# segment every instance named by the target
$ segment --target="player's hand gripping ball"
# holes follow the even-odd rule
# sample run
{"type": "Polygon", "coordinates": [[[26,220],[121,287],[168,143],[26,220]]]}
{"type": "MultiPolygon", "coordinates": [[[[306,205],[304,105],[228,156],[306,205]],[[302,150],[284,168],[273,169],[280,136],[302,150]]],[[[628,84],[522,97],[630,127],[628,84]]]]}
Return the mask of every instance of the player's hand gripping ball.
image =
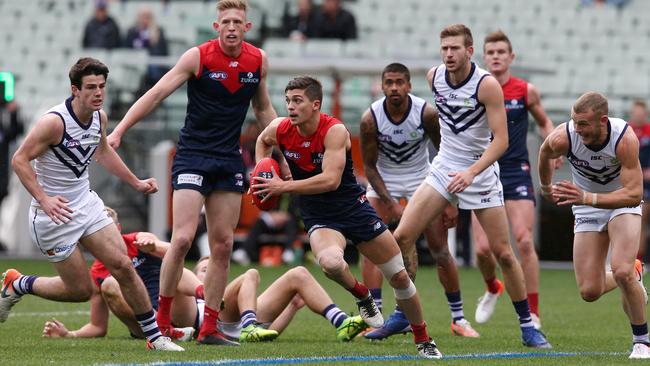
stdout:
{"type": "MultiPolygon", "coordinates": [[[[280,172],[279,164],[272,158],[266,157],[259,161],[252,172],[252,177],[260,177],[268,179],[274,177],[271,168],[272,166],[275,172],[280,172]]],[[[250,191],[252,198],[252,202],[260,209],[266,211],[276,207],[281,196],[272,196],[263,202],[262,201],[266,195],[264,194],[256,194],[255,189],[251,187],[250,191]]],[[[253,179],[251,179],[251,184],[254,184],[253,179]]]]}

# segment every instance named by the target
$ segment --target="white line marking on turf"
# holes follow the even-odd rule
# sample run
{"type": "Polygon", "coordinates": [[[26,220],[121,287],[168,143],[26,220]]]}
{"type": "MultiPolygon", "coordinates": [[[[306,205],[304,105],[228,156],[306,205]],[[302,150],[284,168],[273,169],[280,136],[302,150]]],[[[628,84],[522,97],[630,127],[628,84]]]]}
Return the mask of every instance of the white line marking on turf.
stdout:
{"type": "Polygon", "coordinates": [[[15,312],[8,315],[11,317],[15,317],[36,316],[56,316],[79,315],[89,315],[91,311],[85,310],[80,310],[78,311],[66,311],[44,312],[15,312]]]}

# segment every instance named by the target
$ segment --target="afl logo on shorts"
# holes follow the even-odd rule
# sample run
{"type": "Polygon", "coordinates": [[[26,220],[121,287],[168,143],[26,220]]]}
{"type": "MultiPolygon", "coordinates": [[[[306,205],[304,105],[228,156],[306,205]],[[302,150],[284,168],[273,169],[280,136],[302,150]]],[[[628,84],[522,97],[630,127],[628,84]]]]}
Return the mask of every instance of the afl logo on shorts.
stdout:
{"type": "Polygon", "coordinates": [[[226,80],[228,76],[227,72],[221,71],[215,71],[217,72],[212,72],[208,75],[211,79],[219,81],[226,80]]]}

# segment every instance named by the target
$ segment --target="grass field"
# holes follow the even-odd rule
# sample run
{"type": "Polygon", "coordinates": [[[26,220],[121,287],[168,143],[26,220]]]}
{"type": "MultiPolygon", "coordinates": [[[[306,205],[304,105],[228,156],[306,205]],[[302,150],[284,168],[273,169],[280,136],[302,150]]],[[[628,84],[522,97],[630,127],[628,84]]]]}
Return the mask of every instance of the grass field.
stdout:
{"type": "MultiPolygon", "coordinates": [[[[130,339],[127,331],[115,317],[111,318],[108,337],[101,339],[42,339],[41,334],[44,322],[54,315],[71,329],[76,329],[88,321],[88,304],[68,304],[51,302],[28,296],[16,306],[7,322],[0,325],[0,365],[65,365],[169,363],[178,365],[199,364],[313,364],[336,365],[424,365],[434,361],[415,359],[416,352],[410,335],[400,335],[381,342],[371,342],[361,339],[345,344],[336,342],[334,329],[323,317],[315,315],[306,309],[301,310],[286,331],[272,344],[246,344],[240,347],[221,347],[199,346],[194,343],[183,344],[187,351],[183,353],[159,353],[147,351],[143,341],[130,339]]],[[[554,348],[549,351],[533,351],[522,346],[516,316],[507,295],[501,298],[494,316],[489,323],[474,326],[482,334],[480,339],[464,339],[452,336],[449,330],[450,318],[447,303],[433,267],[420,267],[418,274],[417,285],[422,299],[429,331],[446,358],[436,362],[442,364],[467,365],[612,365],[638,363],[627,359],[631,343],[630,326],[621,309],[619,291],[614,291],[595,303],[585,303],[579,297],[572,271],[542,271],[540,305],[544,330],[554,348]]],[[[461,282],[466,316],[472,321],[477,299],[483,292],[483,284],[477,271],[472,268],[461,272],[461,282]]],[[[308,267],[343,311],[358,312],[351,296],[323,276],[317,267],[308,267]]],[[[44,261],[0,261],[0,269],[15,267],[25,273],[51,275],[53,269],[44,261]]],[[[286,268],[260,268],[262,287],[266,286],[286,268]]],[[[394,307],[393,293],[384,286],[384,314],[394,307]]],[[[232,266],[231,277],[244,271],[244,267],[232,266]]],[[[358,275],[358,268],[352,270],[358,275]]]]}

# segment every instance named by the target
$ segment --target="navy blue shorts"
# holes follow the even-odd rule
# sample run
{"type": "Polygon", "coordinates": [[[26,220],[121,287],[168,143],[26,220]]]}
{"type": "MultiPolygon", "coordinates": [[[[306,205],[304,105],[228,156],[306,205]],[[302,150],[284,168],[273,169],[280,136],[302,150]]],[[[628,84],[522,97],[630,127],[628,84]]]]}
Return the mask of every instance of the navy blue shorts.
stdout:
{"type": "Polygon", "coordinates": [[[500,179],[502,183],[505,200],[519,200],[524,199],[536,201],[534,189],[530,172],[530,166],[528,162],[524,162],[514,165],[500,165],[500,179]]]}
{"type": "Polygon", "coordinates": [[[244,193],[244,177],[245,167],[241,158],[235,159],[221,159],[205,156],[185,154],[176,154],[174,158],[172,169],[172,185],[174,190],[185,189],[195,190],[206,196],[215,191],[226,191],[244,193]]]}
{"type": "Polygon", "coordinates": [[[305,210],[301,209],[305,229],[310,235],[315,230],[322,228],[327,228],[335,230],[339,232],[346,238],[352,241],[355,245],[372,240],[387,230],[387,226],[383,223],[365,197],[364,195],[359,200],[355,200],[352,206],[348,204],[332,203],[328,209],[317,210],[321,212],[313,213],[309,213],[309,209],[305,210]]]}

